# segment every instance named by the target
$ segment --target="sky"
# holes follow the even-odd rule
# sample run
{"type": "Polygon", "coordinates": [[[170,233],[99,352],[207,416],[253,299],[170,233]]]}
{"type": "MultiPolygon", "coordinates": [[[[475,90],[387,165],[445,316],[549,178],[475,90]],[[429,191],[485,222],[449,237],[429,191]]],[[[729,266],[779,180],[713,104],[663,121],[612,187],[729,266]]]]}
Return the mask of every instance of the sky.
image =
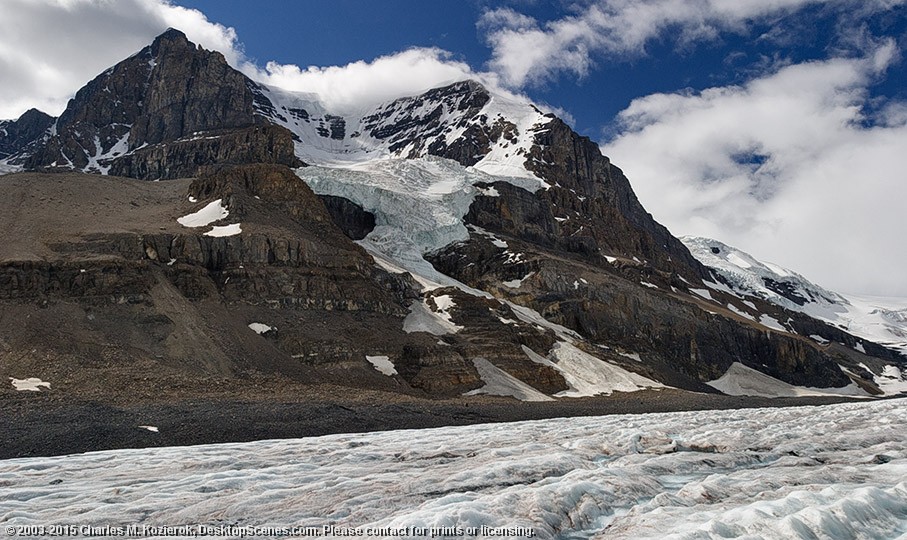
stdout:
{"type": "Polygon", "coordinates": [[[262,83],[318,94],[331,109],[342,114],[469,77],[497,90],[520,94],[570,123],[580,134],[590,137],[625,172],[644,207],[676,235],[706,235],[798,272],[826,287],[843,292],[907,297],[907,211],[907,177],[902,162],[907,152],[907,0],[443,0],[321,1],[159,0],[4,0],[0,26],[0,118],[15,118],[31,106],[58,115],[75,91],[103,70],[143,47],[167,27],[180,28],[195,42],[222,52],[233,66],[262,83]]]}

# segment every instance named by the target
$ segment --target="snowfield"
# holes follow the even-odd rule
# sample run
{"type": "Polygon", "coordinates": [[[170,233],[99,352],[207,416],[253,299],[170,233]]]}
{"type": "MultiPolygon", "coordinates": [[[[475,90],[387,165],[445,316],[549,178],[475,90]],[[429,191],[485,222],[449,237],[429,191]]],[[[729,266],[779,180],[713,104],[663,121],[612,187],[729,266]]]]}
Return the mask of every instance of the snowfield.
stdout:
{"type": "Polygon", "coordinates": [[[484,527],[515,529],[509,537],[641,539],[782,538],[907,538],[907,401],[889,400],[828,406],[592,417],[361,434],[348,434],[305,439],[187,447],[111,451],[51,458],[0,460],[0,521],[5,526],[267,526],[391,528],[410,538],[430,538],[414,528],[445,528],[456,537],[471,537],[484,527]]]}

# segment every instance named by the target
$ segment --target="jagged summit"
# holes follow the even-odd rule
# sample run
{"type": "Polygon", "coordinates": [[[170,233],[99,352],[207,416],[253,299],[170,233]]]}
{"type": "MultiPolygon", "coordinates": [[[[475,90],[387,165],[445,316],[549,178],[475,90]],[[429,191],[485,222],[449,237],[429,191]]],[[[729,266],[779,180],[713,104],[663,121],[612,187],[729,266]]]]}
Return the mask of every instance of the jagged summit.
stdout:
{"type": "Polygon", "coordinates": [[[299,165],[293,154],[290,134],[272,127],[255,113],[249,80],[227,64],[222,54],[194,46],[179,30],[169,29],[140,51],[102,73],[77,92],[59,118],[27,149],[19,152],[16,162],[28,169],[59,168],[151,179],[192,176],[214,163],[239,163],[259,161],[299,165]]]}
{"type": "Polygon", "coordinates": [[[160,52],[161,48],[173,47],[182,48],[197,48],[194,44],[190,42],[185,33],[173,27],[169,27],[152,41],[150,47],[152,56],[157,56],[160,52]]]}
{"type": "Polygon", "coordinates": [[[0,120],[0,161],[11,158],[19,154],[26,153],[35,146],[53,124],[55,119],[42,111],[32,108],[25,112],[17,120],[0,120]]]}

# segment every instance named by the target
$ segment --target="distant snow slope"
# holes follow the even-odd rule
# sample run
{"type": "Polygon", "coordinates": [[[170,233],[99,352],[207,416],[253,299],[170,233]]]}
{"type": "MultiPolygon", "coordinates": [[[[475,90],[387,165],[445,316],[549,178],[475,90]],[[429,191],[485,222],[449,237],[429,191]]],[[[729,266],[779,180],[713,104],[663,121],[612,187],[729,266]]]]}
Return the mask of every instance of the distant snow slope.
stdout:
{"type": "Polygon", "coordinates": [[[680,237],[682,241],[699,261],[716,271],[730,286],[734,292],[746,296],[755,296],[791,310],[801,312],[840,328],[853,335],[900,351],[907,357],[907,298],[885,298],[836,293],[818,286],[799,274],[776,265],[760,261],[745,252],[711,239],[696,237],[680,237]]]}
{"type": "Polygon", "coordinates": [[[21,171],[23,167],[9,164],[4,160],[0,160],[0,175],[9,174],[21,171]]]}
{"type": "Polygon", "coordinates": [[[779,397],[794,397],[844,395],[858,397],[871,397],[854,383],[841,388],[812,388],[796,386],[777,379],[739,363],[735,361],[723,376],[716,380],[706,383],[716,389],[728,395],[739,396],[754,396],[774,398],[779,397]]]}
{"type": "MultiPolygon", "coordinates": [[[[503,538],[525,538],[530,531],[535,538],[684,539],[768,538],[779,539],[852,538],[903,538],[907,531],[907,409],[901,399],[827,406],[593,417],[330,436],[304,439],[186,447],[112,451],[50,458],[0,460],[0,519],[5,527],[40,526],[102,526],[317,527],[332,526],[364,529],[387,528],[404,529],[404,534],[376,534],[371,538],[430,538],[430,531],[415,533],[413,528],[453,527],[454,533],[435,537],[478,537],[467,532],[471,527],[523,528],[503,538]]],[[[250,529],[235,529],[227,538],[249,533],[250,529]]]]}
{"type": "Polygon", "coordinates": [[[534,190],[546,186],[545,182],[523,166],[528,152],[534,143],[534,135],[552,120],[530,104],[516,97],[494,93],[471,81],[463,81],[447,87],[436,89],[417,96],[403,97],[354,114],[339,114],[326,110],[315,95],[291,92],[259,85],[253,90],[261,97],[256,101],[257,112],[296,134],[296,155],[304,161],[313,165],[347,167],[353,164],[383,159],[426,157],[429,147],[449,147],[464,139],[472,139],[474,135],[470,130],[491,131],[499,121],[514,125],[514,129],[501,128],[502,136],[490,144],[490,152],[478,158],[473,168],[534,190]]]}

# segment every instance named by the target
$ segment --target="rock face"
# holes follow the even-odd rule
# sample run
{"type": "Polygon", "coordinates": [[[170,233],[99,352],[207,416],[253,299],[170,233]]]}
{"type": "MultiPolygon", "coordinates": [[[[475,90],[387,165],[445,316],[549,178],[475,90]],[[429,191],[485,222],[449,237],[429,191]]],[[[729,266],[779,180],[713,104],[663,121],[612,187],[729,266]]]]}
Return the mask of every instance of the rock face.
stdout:
{"type": "Polygon", "coordinates": [[[377,140],[388,141],[390,152],[397,152],[403,149],[409,150],[405,157],[416,157],[426,153],[455,160],[464,165],[473,165],[490,150],[489,143],[498,140],[504,129],[490,130],[486,125],[488,118],[477,118],[482,108],[490,99],[488,92],[480,85],[472,81],[464,81],[426,92],[419,96],[399,99],[391,102],[362,119],[362,130],[377,140]],[[465,129],[464,133],[451,144],[447,144],[445,134],[452,129],[465,129]],[[457,121],[451,124],[442,117],[446,115],[456,114],[457,121]]]}
{"type": "Polygon", "coordinates": [[[360,206],[342,197],[326,195],[319,195],[327,210],[330,214],[334,221],[347,236],[354,240],[360,240],[366,237],[375,227],[375,215],[366,211],[360,206]]]}
{"type": "Polygon", "coordinates": [[[156,38],[152,44],[98,76],[79,91],[56,122],[56,129],[24,163],[30,169],[61,167],[148,179],[163,179],[197,175],[210,165],[261,162],[298,166],[302,164],[293,153],[291,135],[280,127],[271,126],[255,112],[253,82],[229,66],[221,54],[196,47],[179,31],[171,29],[156,38]]]}
{"type": "Polygon", "coordinates": [[[160,143],[140,148],[113,161],[110,166],[109,174],[149,180],[189,177],[205,174],[224,166],[252,163],[272,163],[290,166],[303,165],[293,154],[293,143],[291,133],[278,126],[257,126],[223,131],[209,131],[194,137],[167,143],[160,143]]]}
{"type": "Polygon", "coordinates": [[[54,118],[36,109],[31,109],[23,113],[16,121],[0,121],[0,160],[16,157],[20,153],[29,151],[29,145],[34,145],[38,139],[42,137],[54,122],[54,118]]]}
{"type": "Polygon", "coordinates": [[[509,246],[506,250],[492,245],[484,235],[473,234],[469,241],[448,247],[429,258],[437,269],[475,288],[494,291],[496,295],[533,308],[550,320],[574,330],[594,343],[606,344],[640,356],[646,365],[656,370],[659,380],[674,386],[705,390],[701,383],[719,378],[733,362],[741,362],[795,385],[827,387],[848,385],[850,381],[838,367],[839,363],[851,364],[847,360],[822,351],[807,340],[789,333],[769,332],[767,328],[744,324],[720,305],[693,301],[689,295],[681,293],[679,287],[686,287],[678,275],[659,270],[651,265],[625,260],[605,271],[575,258],[500,234],[509,246]]]}

